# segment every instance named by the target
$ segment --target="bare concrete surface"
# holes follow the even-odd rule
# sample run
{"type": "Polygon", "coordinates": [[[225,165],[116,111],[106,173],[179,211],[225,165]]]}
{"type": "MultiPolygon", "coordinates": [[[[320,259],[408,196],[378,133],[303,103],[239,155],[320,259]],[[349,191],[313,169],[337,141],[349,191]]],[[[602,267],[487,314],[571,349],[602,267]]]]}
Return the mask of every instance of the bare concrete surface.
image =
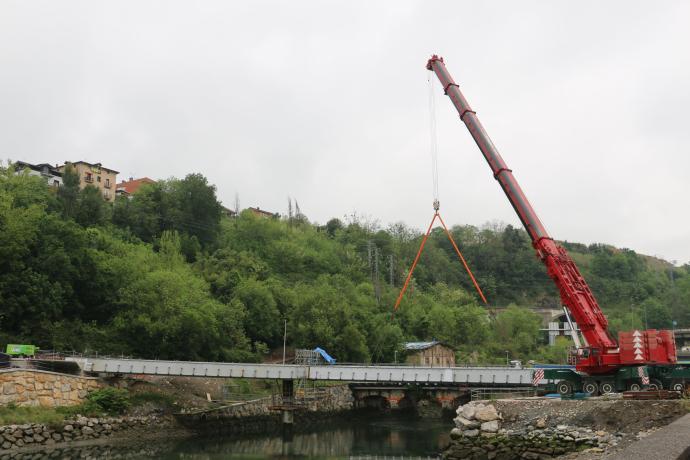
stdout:
{"type": "Polygon", "coordinates": [[[663,460],[690,459],[690,414],[687,414],[669,425],[654,432],[642,439],[629,445],[622,450],[615,453],[611,456],[603,457],[609,460],[634,460],[638,459],[663,460]]]}

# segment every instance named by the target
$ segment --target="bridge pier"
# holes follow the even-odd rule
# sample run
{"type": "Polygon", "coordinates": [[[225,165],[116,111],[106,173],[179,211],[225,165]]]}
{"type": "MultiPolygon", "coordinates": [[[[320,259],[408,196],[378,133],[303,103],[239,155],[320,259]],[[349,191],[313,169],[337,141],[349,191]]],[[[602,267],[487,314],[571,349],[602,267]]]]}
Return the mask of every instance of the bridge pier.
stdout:
{"type": "Polygon", "coordinates": [[[294,399],[294,381],[290,379],[282,379],[282,407],[281,412],[283,425],[292,425],[294,422],[294,409],[293,405],[294,399]]]}
{"type": "Polygon", "coordinates": [[[425,410],[432,413],[434,407],[441,411],[453,411],[459,406],[471,400],[469,387],[462,385],[453,386],[420,385],[397,385],[353,383],[349,385],[355,399],[355,407],[385,410],[425,410]]]}

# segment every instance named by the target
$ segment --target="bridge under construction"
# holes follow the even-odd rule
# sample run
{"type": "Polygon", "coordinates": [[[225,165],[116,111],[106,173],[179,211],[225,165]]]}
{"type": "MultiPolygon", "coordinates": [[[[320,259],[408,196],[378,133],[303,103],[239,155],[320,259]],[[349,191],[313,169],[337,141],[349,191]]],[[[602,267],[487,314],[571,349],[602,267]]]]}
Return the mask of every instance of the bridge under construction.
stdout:
{"type": "Polygon", "coordinates": [[[124,375],[128,374],[197,377],[269,379],[374,382],[419,383],[437,383],[476,386],[498,385],[505,386],[532,386],[534,369],[523,369],[504,367],[419,367],[400,365],[366,365],[362,364],[330,365],[268,364],[202,362],[78,357],[65,359],[74,362],[85,372],[124,375]]]}

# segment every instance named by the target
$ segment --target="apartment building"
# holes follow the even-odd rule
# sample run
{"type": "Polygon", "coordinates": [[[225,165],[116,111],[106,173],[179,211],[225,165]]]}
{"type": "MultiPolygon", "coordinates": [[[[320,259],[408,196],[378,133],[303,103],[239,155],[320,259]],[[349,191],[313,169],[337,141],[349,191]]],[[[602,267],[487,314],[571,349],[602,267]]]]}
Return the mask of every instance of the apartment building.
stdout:
{"type": "Polygon", "coordinates": [[[118,171],[103,167],[101,163],[90,163],[83,161],[67,162],[63,165],[59,167],[60,172],[63,173],[67,165],[71,165],[78,174],[80,181],[80,189],[84,188],[88,185],[92,185],[100,190],[105,201],[113,202],[116,196],[115,192],[116,188],[118,171]]]}

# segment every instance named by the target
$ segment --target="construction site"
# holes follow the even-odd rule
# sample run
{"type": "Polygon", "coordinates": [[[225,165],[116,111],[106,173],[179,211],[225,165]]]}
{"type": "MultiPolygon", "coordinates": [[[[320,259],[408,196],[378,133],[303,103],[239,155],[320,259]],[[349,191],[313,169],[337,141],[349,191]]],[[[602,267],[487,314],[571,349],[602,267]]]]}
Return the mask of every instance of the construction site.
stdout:
{"type": "Polygon", "coordinates": [[[316,1],[241,3],[175,1],[166,3],[30,5],[11,1],[0,8],[0,108],[1,132],[0,207],[0,460],[67,458],[188,459],[253,458],[497,460],[561,458],[575,460],[690,459],[690,222],[687,217],[689,56],[688,6],[679,1],[661,5],[616,1],[611,4],[420,2],[356,4],[316,1]]]}

